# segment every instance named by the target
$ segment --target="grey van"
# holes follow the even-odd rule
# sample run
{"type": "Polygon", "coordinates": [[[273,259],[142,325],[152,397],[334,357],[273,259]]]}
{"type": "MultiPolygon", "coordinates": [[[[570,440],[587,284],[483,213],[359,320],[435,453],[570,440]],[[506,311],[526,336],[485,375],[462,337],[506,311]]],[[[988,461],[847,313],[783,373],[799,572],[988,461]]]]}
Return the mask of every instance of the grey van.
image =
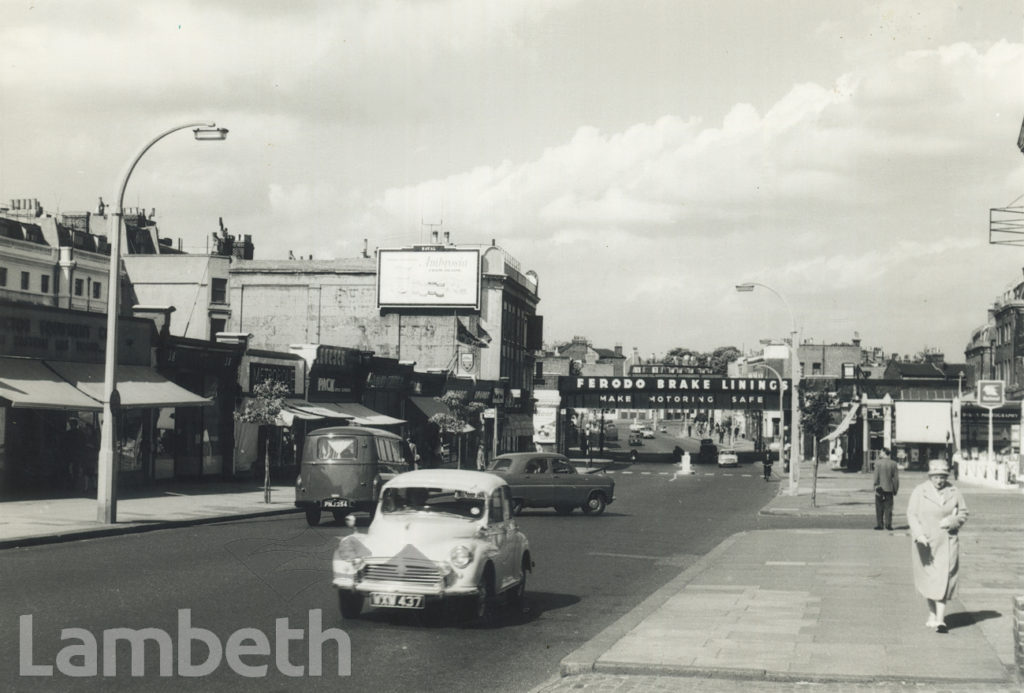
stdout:
{"type": "Polygon", "coordinates": [[[355,426],[338,426],[316,429],[308,433],[302,447],[299,475],[296,482],[295,506],[305,509],[307,523],[311,526],[318,526],[323,509],[331,511],[336,521],[341,521],[351,512],[374,512],[382,484],[400,473],[411,470],[411,451],[407,443],[394,433],[378,429],[355,426]]]}

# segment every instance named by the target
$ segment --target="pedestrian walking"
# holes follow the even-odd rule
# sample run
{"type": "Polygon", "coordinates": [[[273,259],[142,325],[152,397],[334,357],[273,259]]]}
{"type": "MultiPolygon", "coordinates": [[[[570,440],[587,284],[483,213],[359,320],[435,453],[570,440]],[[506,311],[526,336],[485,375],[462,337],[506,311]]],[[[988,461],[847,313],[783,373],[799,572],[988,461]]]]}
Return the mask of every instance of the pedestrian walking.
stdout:
{"type": "Polygon", "coordinates": [[[949,462],[941,459],[929,460],[928,480],[915,488],[910,497],[907,514],[911,534],[913,538],[912,561],[915,588],[927,601],[929,617],[925,624],[939,633],[949,632],[945,622],[946,602],[954,596],[958,579],[959,562],[958,531],[967,520],[968,510],[962,494],[957,488],[949,483],[949,462]]]}
{"type": "Polygon", "coordinates": [[[899,472],[895,461],[891,459],[889,449],[885,448],[883,452],[883,456],[876,461],[874,466],[873,483],[875,494],[875,501],[876,521],[875,530],[892,530],[892,515],[895,496],[899,489],[899,472]]]}
{"type": "Polygon", "coordinates": [[[763,462],[763,475],[765,481],[770,481],[772,475],[772,471],[773,463],[770,452],[765,455],[763,462]]]}

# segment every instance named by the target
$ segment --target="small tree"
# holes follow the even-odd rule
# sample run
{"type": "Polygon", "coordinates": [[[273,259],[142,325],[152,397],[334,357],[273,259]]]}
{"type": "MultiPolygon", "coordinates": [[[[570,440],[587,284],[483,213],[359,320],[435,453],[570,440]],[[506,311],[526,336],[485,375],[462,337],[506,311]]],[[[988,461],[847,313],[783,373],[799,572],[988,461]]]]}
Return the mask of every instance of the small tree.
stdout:
{"type": "Polygon", "coordinates": [[[827,392],[815,392],[805,396],[801,413],[801,424],[804,430],[810,434],[814,443],[814,468],[812,484],[812,506],[816,506],[816,487],[818,471],[819,457],[818,445],[821,438],[826,435],[831,423],[831,416],[829,408],[830,397],[827,392]]]}
{"type": "MultiPolygon", "coordinates": [[[[247,400],[241,410],[234,411],[234,418],[240,422],[254,424],[258,426],[271,425],[276,425],[280,413],[283,407],[285,398],[291,393],[286,385],[278,381],[268,379],[253,388],[251,398],[247,400]]],[[[264,503],[271,503],[270,473],[270,436],[267,434],[265,443],[264,484],[264,503]]]]}
{"type": "Polygon", "coordinates": [[[478,423],[481,412],[486,408],[484,404],[473,401],[468,401],[468,394],[456,391],[446,393],[435,399],[445,404],[450,412],[434,414],[429,420],[437,425],[442,433],[447,433],[456,436],[458,466],[461,468],[461,435],[470,421],[478,423]]]}

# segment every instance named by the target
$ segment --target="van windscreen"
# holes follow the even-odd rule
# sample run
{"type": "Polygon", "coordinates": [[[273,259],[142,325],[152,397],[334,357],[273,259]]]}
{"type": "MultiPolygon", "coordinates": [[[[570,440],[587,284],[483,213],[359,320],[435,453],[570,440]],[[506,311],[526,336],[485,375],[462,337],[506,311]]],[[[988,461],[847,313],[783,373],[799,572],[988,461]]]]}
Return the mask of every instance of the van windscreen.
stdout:
{"type": "Polygon", "coordinates": [[[315,459],[320,460],[357,460],[358,440],[356,437],[326,437],[320,437],[315,439],[315,459]]]}

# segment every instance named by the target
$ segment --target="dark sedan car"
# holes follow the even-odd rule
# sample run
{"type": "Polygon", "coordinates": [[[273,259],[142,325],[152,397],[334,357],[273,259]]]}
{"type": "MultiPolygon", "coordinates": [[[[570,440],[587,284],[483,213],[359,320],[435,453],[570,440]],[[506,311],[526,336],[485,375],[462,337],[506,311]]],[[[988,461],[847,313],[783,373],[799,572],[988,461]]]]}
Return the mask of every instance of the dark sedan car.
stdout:
{"type": "Polygon", "coordinates": [[[701,439],[697,459],[698,463],[707,464],[716,464],[718,461],[718,448],[711,438],[701,439]]]}
{"type": "Polygon", "coordinates": [[[518,514],[526,507],[552,507],[560,514],[568,514],[578,506],[586,514],[600,515],[614,499],[614,481],[602,472],[582,474],[578,472],[569,459],[560,454],[541,452],[507,453],[495,458],[488,471],[503,477],[511,488],[513,514],[518,514]]]}

